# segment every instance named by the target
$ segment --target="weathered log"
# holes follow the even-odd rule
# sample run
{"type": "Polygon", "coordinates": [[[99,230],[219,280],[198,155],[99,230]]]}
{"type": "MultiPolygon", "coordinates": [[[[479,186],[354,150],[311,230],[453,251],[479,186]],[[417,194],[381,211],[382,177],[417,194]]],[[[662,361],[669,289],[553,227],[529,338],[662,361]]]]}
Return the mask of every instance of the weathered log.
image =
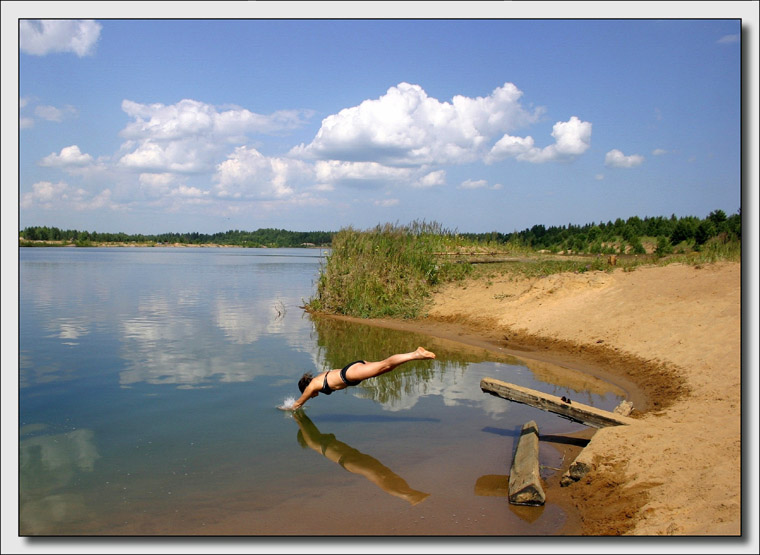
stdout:
{"type": "Polygon", "coordinates": [[[529,405],[564,417],[591,427],[598,428],[621,425],[629,425],[635,423],[634,419],[573,401],[520,386],[491,378],[483,378],[480,383],[481,389],[485,392],[516,402],[529,405]]]}
{"type": "Polygon", "coordinates": [[[545,494],[541,484],[538,456],[539,456],[539,441],[537,424],[532,420],[523,425],[514,456],[509,476],[509,502],[518,505],[543,505],[545,501],[545,494]]]}

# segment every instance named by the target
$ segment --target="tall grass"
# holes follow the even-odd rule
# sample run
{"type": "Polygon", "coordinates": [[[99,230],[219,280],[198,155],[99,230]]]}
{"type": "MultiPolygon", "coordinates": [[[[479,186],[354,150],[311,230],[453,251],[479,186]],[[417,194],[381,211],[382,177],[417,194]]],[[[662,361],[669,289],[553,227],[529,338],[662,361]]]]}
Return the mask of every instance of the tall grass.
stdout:
{"type": "Polygon", "coordinates": [[[415,222],[406,226],[384,224],[367,231],[345,228],[334,235],[332,245],[332,251],[321,268],[315,295],[307,304],[306,308],[312,311],[347,315],[365,318],[395,317],[410,318],[418,315],[433,286],[441,282],[464,278],[471,270],[471,265],[440,257],[435,254],[448,251],[456,246],[458,240],[455,233],[444,229],[437,223],[415,222]]]}

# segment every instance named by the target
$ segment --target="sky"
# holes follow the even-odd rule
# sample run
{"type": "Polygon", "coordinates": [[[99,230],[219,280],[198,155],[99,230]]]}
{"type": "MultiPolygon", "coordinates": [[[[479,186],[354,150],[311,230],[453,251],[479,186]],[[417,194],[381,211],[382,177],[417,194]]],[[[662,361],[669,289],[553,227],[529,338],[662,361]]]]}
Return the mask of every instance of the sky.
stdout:
{"type": "Polygon", "coordinates": [[[464,232],[516,232],[535,225],[580,225],[636,216],[706,216],[716,208],[734,215],[742,207],[741,19],[349,19],[212,19],[202,19],[20,19],[18,27],[18,228],[40,225],[79,230],[134,233],[193,232],[210,233],[271,227],[300,231],[336,231],[347,226],[364,229],[385,223],[437,222],[446,229],[464,232]]]}

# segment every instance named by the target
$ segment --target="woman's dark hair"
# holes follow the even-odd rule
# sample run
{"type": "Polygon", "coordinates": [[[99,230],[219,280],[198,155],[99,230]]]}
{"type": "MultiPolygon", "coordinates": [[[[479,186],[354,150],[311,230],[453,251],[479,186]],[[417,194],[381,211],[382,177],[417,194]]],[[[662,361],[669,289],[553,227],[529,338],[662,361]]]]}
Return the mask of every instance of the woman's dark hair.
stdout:
{"type": "Polygon", "coordinates": [[[300,379],[298,383],[299,390],[303,393],[305,389],[311,381],[313,377],[312,373],[306,372],[300,379]]]}

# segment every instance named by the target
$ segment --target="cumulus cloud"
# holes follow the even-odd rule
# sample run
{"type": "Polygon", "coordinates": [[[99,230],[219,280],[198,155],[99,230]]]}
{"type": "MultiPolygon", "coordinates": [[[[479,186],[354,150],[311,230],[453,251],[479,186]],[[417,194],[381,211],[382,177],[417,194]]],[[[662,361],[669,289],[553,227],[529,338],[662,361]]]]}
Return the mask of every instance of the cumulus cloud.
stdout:
{"type": "Polygon", "coordinates": [[[408,183],[413,177],[414,173],[413,169],[388,166],[375,162],[351,162],[335,160],[320,160],[314,165],[315,175],[317,182],[358,187],[376,187],[382,185],[388,185],[396,183],[408,183]]]}
{"type": "Polygon", "coordinates": [[[128,151],[118,162],[124,167],[141,171],[160,173],[166,172],[199,173],[213,170],[226,145],[244,143],[248,133],[275,133],[296,128],[304,124],[309,113],[305,111],[279,111],[269,115],[258,114],[236,107],[219,110],[215,106],[194,100],[186,99],[172,105],[156,104],[142,104],[127,100],[122,101],[122,110],[134,119],[119,134],[128,140],[122,147],[128,151]]]}
{"type": "Polygon", "coordinates": [[[21,51],[27,54],[42,56],[50,53],[63,52],[72,52],[81,57],[93,54],[102,28],[99,23],[89,20],[20,20],[19,25],[19,46],[21,51]]]}
{"type": "Polygon", "coordinates": [[[41,181],[32,185],[32,191],[21,196],[20,207],[25,208],[38,207],[44,209],[53,209],[57,210],[68,209],[77,211],[94,210],[106,208],[113,209],[118,209],[117,204],[112,201],[112,195],[110,189],[105,189],[96,195],[82,188],[73,187],[64,182],[53,183],[48,181],[41,181]]]}
{"type": "Polygon", "coordinates": [[[610,167],[627,168],[635,167],[641,165],[644,160],[643,156],[637,154],[625,156],[619,149],[613,149],[606,154],[605,159],[605,165],[610,167]]]}
{"type": "Polygon", "coordinates": [[[187,173],[202,173],[210,170],[213,166],[213,161],[220,151],[220,147],[203,138],[192,137],[168,142],[161,142],[145,141],[136,146],[133,151],[122,156],[119,160],[119,165],[125,168],[145,172],[162,173],[166,172],[187,173]]]}
{"type": "Polygon", "coordinates": [[[165,105],[160,103],[142,104],[128,100],[122,101],[122,110],[134,119],[120,134],[127,139],[140,140],[174,140],[194,136],[205,135],[228,140],[237,140],[249,133],[271,133],[295,129],[305,124],[311,112],[307,111],[291,110],[278,111],[268,115],[258,114],[243,108],[235,107],[220,110],[213,105],[190,99],[184,99],[175,104],[165,105]]]}
{"type": "Polygon", "coordinates": [[[67,166],[85,166],[90,164],[94,161],[91,155],[82,153],[77,145],[71,145],[62,149],[59,154],[52,153],[41,160],[39,165],[46,166],[56,166],[60,167],[67,166]]]}
{"type": "Polygon", "coordinates": [[[365,100],[360,105],[344,109],[324,119],[320,128],[312,143],[293,148],[294,155],[325,160],[337,160],[345,162],[374,162],[388,166],[401,167],[472,162],[487,152],[487,143],[494,136],[529,124],[537,120],[543,110],[528,111],[520,103],[521,92],[515,85],[508,83],[494,90],[489,96],[473,98],[457,95],[449,102],[443,102],[431,97],[418,85],[400,83],[378,99],[365,100]]]}
{"type": "Polygon", "coordinates": [[[536,163],[541,163],[562,160],[569,160],[584,153],[590,147],[592,124],[581,120],[574,115],[566,122],[557,122],[553,127],[552,136],[555,140],[554,144],[542,148],[536,147],[532,136],[518,137],[506,134],[493,146],[486,161],[492,162],[509,158],[536,163]]]}
{"type": "Polygon", "coordinates": [[[165,172],[163,173],[143,173],[139,175],[139,183],[141,191],[149,198],[158,198],[169,195],[171,191],[171,186],[174,185],[178,178],[175,174],[165,172]]]}
{"type": "Polygon", "coordinates": [[[445,177],[446,175],[445,170],[437,170],[428,173],[424,175],[414,183],[414,186],[422,188],[426,188],[443,185],[445,184],[445,177]]]}
{"type": "Polygon", "coordinates": [[[139,179],[140,183],[153,187],[166,187],[176,180],[176,175],[169,173],[146,173],[140,174],[139,179]]]}
{"type": "MultiPolygon", "coordinates": [[[[590,148],[591,124],[576,117],[554,123],[551,134],[554,143],[540,148],[530,136],[515,136],[515,131],[537,122],[544,110],[523,107],[522,92],[510,82],[482,97],[454,96],[449,103],[432,98],[418,85],[400,83],[378,98],[364,101],[325,118],[311,143],[299,145],[283,156],[267,156],[249,144],[251,134],[284,134],[306,124],[313,113],[306,110],[285,110],[263,115],[233,105],[217,106],[188,98],[171,104],[122,101],[121,108],[130,118],[119,134],[124,139],[118,153],[95,160],[74,144],[44,158],[39,164],[82,176],[108,168],[117,197],[122,202],[130,192],[136,196],[127,202],[146,202],[155,207],[179,210],[192,205],[214,205],[212,209],[230,213],[253,205],[258,209],[278,209],[285,205],[310,205],[323,202],[323,198],[311,194],[330,192],[341,186],[368,189],[409,187],[427,189],[446,185],[447,177],[445,166],[483,161],[490,163],[510,157],[535,163],[573,159],[590,148]]],[[[42,181],[25,199],[27,205],[49,202],[48,197],[57,197],[81,208],[97,204],[115,207],[109,190],[95,197],[83,190],[42,181]]],[[[39,106],[37,116],[56,121],[74,109],[39,106]]],[[[457,185],[463,189],[500,189],[503,185],[470,178],[457,185]]],[[[377,206],[392,206],[397,200],[390,194],[377,206]]]]}
{"type": "Polygon", "coordinates": [[[265,156],[252,147],[240,146],[235,149],[223,163],[218,164],[214,178],[218,183],[216,191],[219,196],[230,198],[269,198],[280,199],[294,194],[294,185],[305,181],[312,177],[312,168],[307,164],[299,160],[265,156]]]}

